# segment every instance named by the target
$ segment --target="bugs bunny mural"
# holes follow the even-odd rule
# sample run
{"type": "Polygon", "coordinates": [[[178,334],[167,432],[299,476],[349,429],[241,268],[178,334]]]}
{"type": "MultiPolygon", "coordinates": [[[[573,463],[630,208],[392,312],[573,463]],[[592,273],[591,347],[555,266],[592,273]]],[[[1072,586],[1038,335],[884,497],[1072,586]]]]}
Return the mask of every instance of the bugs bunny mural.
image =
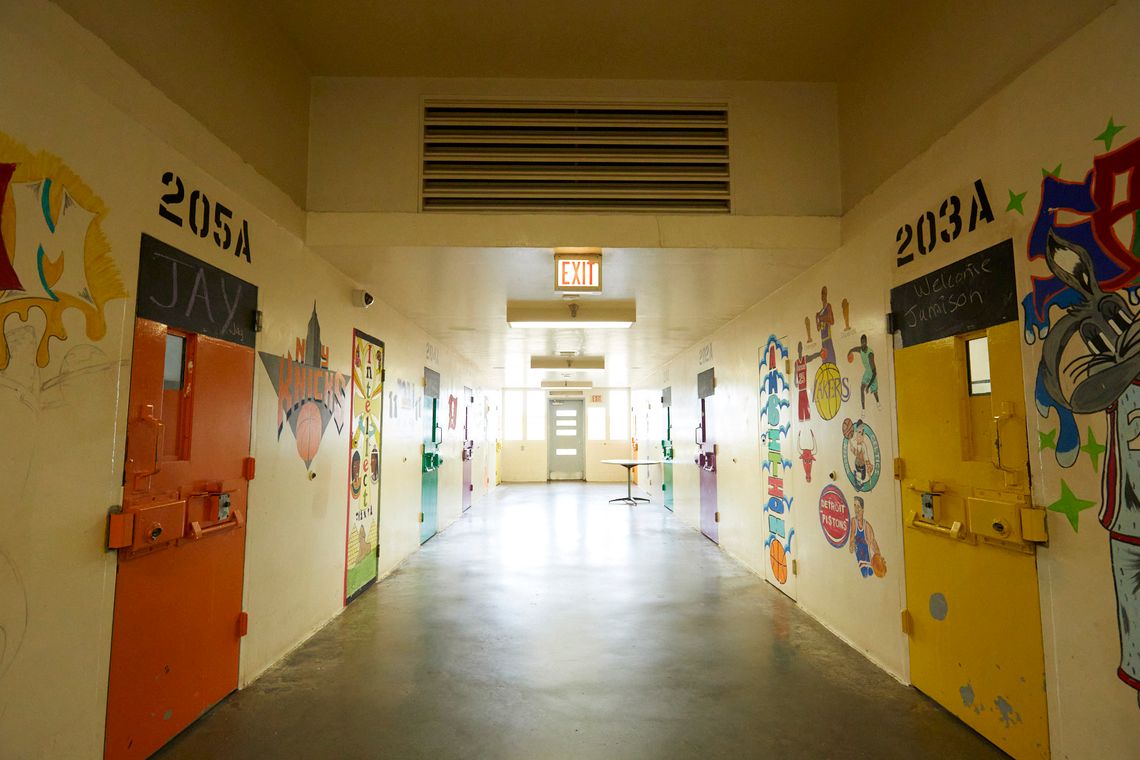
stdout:
{"type": "Polygon", "coordinates": [[[1140,437],[1140,321],[1120,293],[1104,291],[1097,279],[1092,256],[1083,246],[1067,240],[1050,228],[1046,241],[1045,256],[1050,271],[1075,294],[1066,310],[1049,331],[1043,342],[1039,373],[1040,386],[1057,403],[1074,414],[1106,413],[1109,446],[1102,472],[1102,502],[1099,521],[1109,532],[1110,553],[1116,593],[1121,650],[1120,679],[1140,692],[1140,448],[1133,443],[1140,437]]]}

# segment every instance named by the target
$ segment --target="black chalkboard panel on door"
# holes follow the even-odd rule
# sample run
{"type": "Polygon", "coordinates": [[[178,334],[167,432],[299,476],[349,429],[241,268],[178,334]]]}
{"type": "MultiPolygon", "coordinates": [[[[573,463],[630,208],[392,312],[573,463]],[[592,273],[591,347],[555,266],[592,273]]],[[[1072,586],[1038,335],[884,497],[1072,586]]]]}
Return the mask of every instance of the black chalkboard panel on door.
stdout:
{"type": "Polygon", "coordinates": [[[891,290],[891,306],[895,327],[901,334],[903,348],[1016,320],[1018,315],[1012,239],[1009,239],[891,290]]]}
{"type": "Polygon", "coordinates": [[[185,331],[200,334],[253,348],[255,344],[255,325],[258,291],[256,286],[144,233],[141,242],[136,315],[185,331]]]}

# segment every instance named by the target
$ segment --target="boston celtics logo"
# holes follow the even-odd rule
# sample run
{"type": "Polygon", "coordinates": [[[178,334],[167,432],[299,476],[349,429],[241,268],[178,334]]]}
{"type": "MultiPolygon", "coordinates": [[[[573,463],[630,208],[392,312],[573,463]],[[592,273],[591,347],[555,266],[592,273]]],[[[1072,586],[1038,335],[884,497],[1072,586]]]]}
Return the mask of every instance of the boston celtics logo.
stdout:
{"type": "Polygon", "coordinates": [[[880,448],[875,434],[872,428],[861,420],[853,422],[850,418],[845,418],[842,425],[843,438],[842,447],[842,458],[845,471],[851,483],[857,491],[866,492],[874,488],[879,478],[881,459],[880,448]]]}

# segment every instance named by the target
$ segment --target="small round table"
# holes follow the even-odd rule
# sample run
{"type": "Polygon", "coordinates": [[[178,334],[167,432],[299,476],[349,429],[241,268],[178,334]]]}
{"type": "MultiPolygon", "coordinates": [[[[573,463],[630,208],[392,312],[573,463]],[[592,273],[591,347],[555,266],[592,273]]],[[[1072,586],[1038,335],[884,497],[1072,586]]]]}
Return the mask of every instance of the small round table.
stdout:
{"type": "Polygon", "coordinates": [[[602,460],[602,463],[618,465],[625,467],[627,471],[627,496],[609,500],[610,503],[619,502],[635,505],[639,502],[649,502],[650,499],[642,497],[636,497],[632,495],[632,469],[639,465],[645,465],[662,464],[664,460],[639,460],[617,459],[602,460]]]}

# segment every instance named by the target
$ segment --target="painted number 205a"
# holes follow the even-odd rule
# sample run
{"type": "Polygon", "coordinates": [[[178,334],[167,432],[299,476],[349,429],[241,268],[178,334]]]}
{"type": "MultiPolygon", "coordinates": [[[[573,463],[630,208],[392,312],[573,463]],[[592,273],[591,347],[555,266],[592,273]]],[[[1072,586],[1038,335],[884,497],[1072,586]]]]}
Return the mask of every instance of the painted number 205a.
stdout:
{"type": "Polygon", "coordinates": [[[915,224],[905,224],[898,229],[896,236],[898,246],[896,266],[900,267],[914,260],[914,251],[923,256],[934,251],[939,241],[949,243],[958,238],[966,225],[966,231],[972,232],[977,228],[979,221],[994,222],[994,216],[981,178],[974,182],[967,223],[963,217],[964,209],[960,195],[951,195],[939,205],[936,217],[935,210],[928,210],[921,215],[915,224]]]}
{"type": "Polygon", "coordinates": [[[187,198],[186,187],[182,179],[171,171],[162,174],[162,184],[170,190],[161,196],[159,215],[180,227],[187,226],[192,233],[205,240],[212,235],[214,243],[223,251],[233,251],[235,256],[244,256],[247,262],[251,262],[251,249],[248,222],[242,219],[239,228],[231,210],[220,202],[212,202],[201,190],[193,189],[187,198]],[[236,238],[234,232],[237,226],[236,238]]]}

